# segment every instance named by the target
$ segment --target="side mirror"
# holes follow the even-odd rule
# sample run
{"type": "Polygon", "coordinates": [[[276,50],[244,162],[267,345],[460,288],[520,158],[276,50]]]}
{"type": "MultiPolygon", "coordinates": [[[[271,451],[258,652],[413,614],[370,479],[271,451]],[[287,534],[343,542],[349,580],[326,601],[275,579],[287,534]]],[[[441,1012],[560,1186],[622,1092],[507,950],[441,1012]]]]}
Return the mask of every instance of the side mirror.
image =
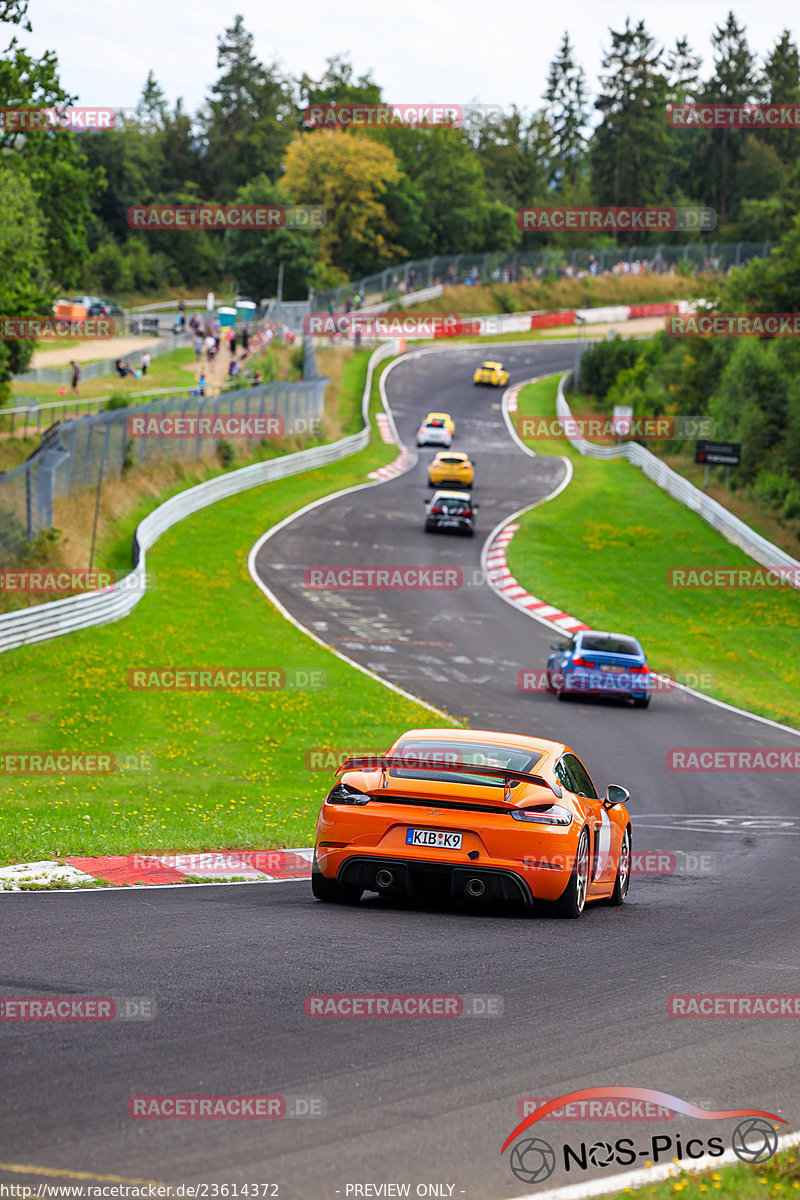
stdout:
{"type": "Polygon", "coordinates": [[[604,804],[607,807],[612,807],[619,804],[627,804],[630,798],[630,794],[628,790],[622,786],[612,783],[607,786],[604,804]]]}

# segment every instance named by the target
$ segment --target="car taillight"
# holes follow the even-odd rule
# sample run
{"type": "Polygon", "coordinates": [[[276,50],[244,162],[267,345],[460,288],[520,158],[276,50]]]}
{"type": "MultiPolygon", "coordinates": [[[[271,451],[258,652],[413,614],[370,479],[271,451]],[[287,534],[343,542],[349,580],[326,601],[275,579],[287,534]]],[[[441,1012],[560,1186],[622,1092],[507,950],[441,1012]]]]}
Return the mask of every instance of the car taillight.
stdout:
{"type": "Polygon", "coordinates": [[[547,825],[568,826],[572,823],[572,814],[566,809],[557,805],[549,805],[545,808],[532,808],[514,809],[511,814],[514,819],[520,821],[547,825]]]}
{"type": "Polygon", "coordinates": [[[649,673],[650,667],[646,664],[642,665],[634,665],[629,668],[630,673],[645,674],[649,673]]]}
{"type": "Polygon", "coordinates": [[[339,783],[333,787],[327,798],[327,803],[351,805],[365,805],[370,802],[371,797],[354,789],[343,783],[339,783]]]}
{"type": "Polygon", "coordinates": [[[431,514],[443,515],[443,510],[440,506],[435,506],[430,509],[431,514]]]}
{"type": "Polygon", "coordinates": [[[579,656],[573,659],[573,666],[579,667],[594,668],[596,665],[594,661],[587,660],[579,656]]]}

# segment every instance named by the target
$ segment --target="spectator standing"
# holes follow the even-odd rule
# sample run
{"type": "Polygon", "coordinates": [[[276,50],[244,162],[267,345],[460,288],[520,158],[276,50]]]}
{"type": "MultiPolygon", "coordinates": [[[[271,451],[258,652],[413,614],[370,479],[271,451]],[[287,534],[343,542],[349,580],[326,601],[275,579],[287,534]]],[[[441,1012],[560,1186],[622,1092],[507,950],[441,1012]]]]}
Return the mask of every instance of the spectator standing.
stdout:
{"type": "Polygon", "coordinates": [[[205,339],[205,345],[207,361],[212,364],[216,351],[216,341],[213,335],[209,333],[205,339]]]}
{"type": "Polygon", "coordinates": [[[141,360],[141,365],[142,375],[146,377],[151,361],[151,356],[149,352],[145,351],[142,355],[141,360]]]}
{"type": "Polygon", "coordinates": [[[77,361],[71,360],[70,364],[72,368],[71,383],[71,390],[73,394],[77,394],[78,389],[81,377],[81,369],[77,361]]]}
{"type": "Polygon", "coordinates": [[[195,356],[196,361],[200,359],[203,348],[203,338],[199,332],[195,332],[194,338],[193,340],[195,356]]]}
{"type": "Polygon", "coordinates": [[[250,336],[249,326],[246,321],[242,326],[241,333],[242,348],[246,357],[248,350],[250,336]]]}
{"type": "Polygon", "coordinates": [[[201,397],[205,395],[206,382],[207,384],[205,373],[201,371],[200,375],[198,379],[198,390],[201,397]]]}

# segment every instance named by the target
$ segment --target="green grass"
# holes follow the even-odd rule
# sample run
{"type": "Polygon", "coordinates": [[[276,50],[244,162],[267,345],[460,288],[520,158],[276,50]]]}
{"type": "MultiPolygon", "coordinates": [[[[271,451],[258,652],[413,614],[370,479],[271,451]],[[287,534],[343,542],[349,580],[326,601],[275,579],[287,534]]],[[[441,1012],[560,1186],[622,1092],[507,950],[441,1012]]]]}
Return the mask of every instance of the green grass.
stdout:
{"type": "MultiPolygon", "coordinates": [[[[195,377],[190,369],[195,363],[194,349],[190,346],[175,349],[152,359],[147,376],[137,378],[131,375],[121,379],[115,374],[91,380],[81,380],[79,387],[79,396],[83,399],[115,393],[127,394],[165,388],[181,388],[195,385],[195,377]]],[[[67,383],[67,395],[59,396],[59,388],[64,384],[16,380],[14,384],[14,391],[17,395],[34,396],[41,401],[72,399],[67,383]]],[[[123,354],[118,357],[126,358],[131,356],[123,354]]],[[[68,363],[64,369],[68,371],[68,363]]]]}
{"type": "Polygon", "coordinates": [[[277,612],[250,579],[246,565],[249,549],[263,531],[310,500],[365,480],[368,472],[392,460],[397,450],[376,439],[361,453],[336,464],[260,487],[212,506],[169,530],[148,554],[147,565],[158,581],[126,620],[3,654],[0,702],[4,750],[145,752],[154,756],[154,770],[87,776],[0,776],[0,860],[7,862],[146,851],[266,848],[311,845],[317,810],[331,776],[305,769],[304,754],[313,747],[385,748],[406,727],[441,724],[442,719],[357,671],[306,637],[277,612]],[[317,691],[171,692],[129,690],[128,671],[136,668],[199,667],[234,669],[316,669],[326,672],[326,686],[317,691]]]}
{"type": "Polygon", "coordinates": [[[633,1190],[629,1188],[609,1195],[608,1200],[624,1200],[629,1196],[660,1200],[674,1200],[678,1196],[683,1200],[712,1200],[716,1197],[729,1197],[735,1200],[767,1200],[772,1197],[797,1197],[800,1187],[800,1162],[795,1148],[777,1154],[761,1166],[737,1164],[695,1174],[683,1172],[671,1179],[633,1190]]]}
{"type": "MultiPolygon", "coordinates": [[[[623,460],[603,461],[583,458],[564,440],[528,441],[538,454],[565,454],[574,464],[574,479],[561,495],[524,516],[507,552],[508,566],[519,581],[536,595],[596,628],[631,632],[642,642],[652,667],[680,678],[687,672],[711,679],[702,689],[715,697],[783,722],[800,726],[800,605],[794,589],[710,591],[669,588],[666,573],[673,567],[755,568],[758,564],[722,538],[709,525],[647,479],[640,470],[623,460]]],[[[522,389],[518,417],[555,415],[556,377],[522,389]]]]}

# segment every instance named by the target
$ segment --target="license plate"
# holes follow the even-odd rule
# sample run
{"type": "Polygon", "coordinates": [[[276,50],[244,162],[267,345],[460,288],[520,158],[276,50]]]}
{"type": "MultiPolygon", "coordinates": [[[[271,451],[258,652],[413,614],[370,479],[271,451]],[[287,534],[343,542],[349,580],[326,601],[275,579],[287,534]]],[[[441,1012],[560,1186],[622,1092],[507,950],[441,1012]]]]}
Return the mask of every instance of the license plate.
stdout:
{"type": "Polygon", "coordinates": [[[441,525],[446,528],[454,528],[458,527],[459,523],[457,520],[445,520],[441,522],[441,525]]]}
{"type": "Polygon", "coordinates": [[[602,664],[600,670],[609,672],[622,673],[626,670],[624,667],[616,665],[602,664]]]}
{"type": "Polygon", "coordinates": [[[408,828],[406,834],[406,844],[414,846],[427,846],[451,849],[461,849],[463,834],[432,830],[408,828]]]}

